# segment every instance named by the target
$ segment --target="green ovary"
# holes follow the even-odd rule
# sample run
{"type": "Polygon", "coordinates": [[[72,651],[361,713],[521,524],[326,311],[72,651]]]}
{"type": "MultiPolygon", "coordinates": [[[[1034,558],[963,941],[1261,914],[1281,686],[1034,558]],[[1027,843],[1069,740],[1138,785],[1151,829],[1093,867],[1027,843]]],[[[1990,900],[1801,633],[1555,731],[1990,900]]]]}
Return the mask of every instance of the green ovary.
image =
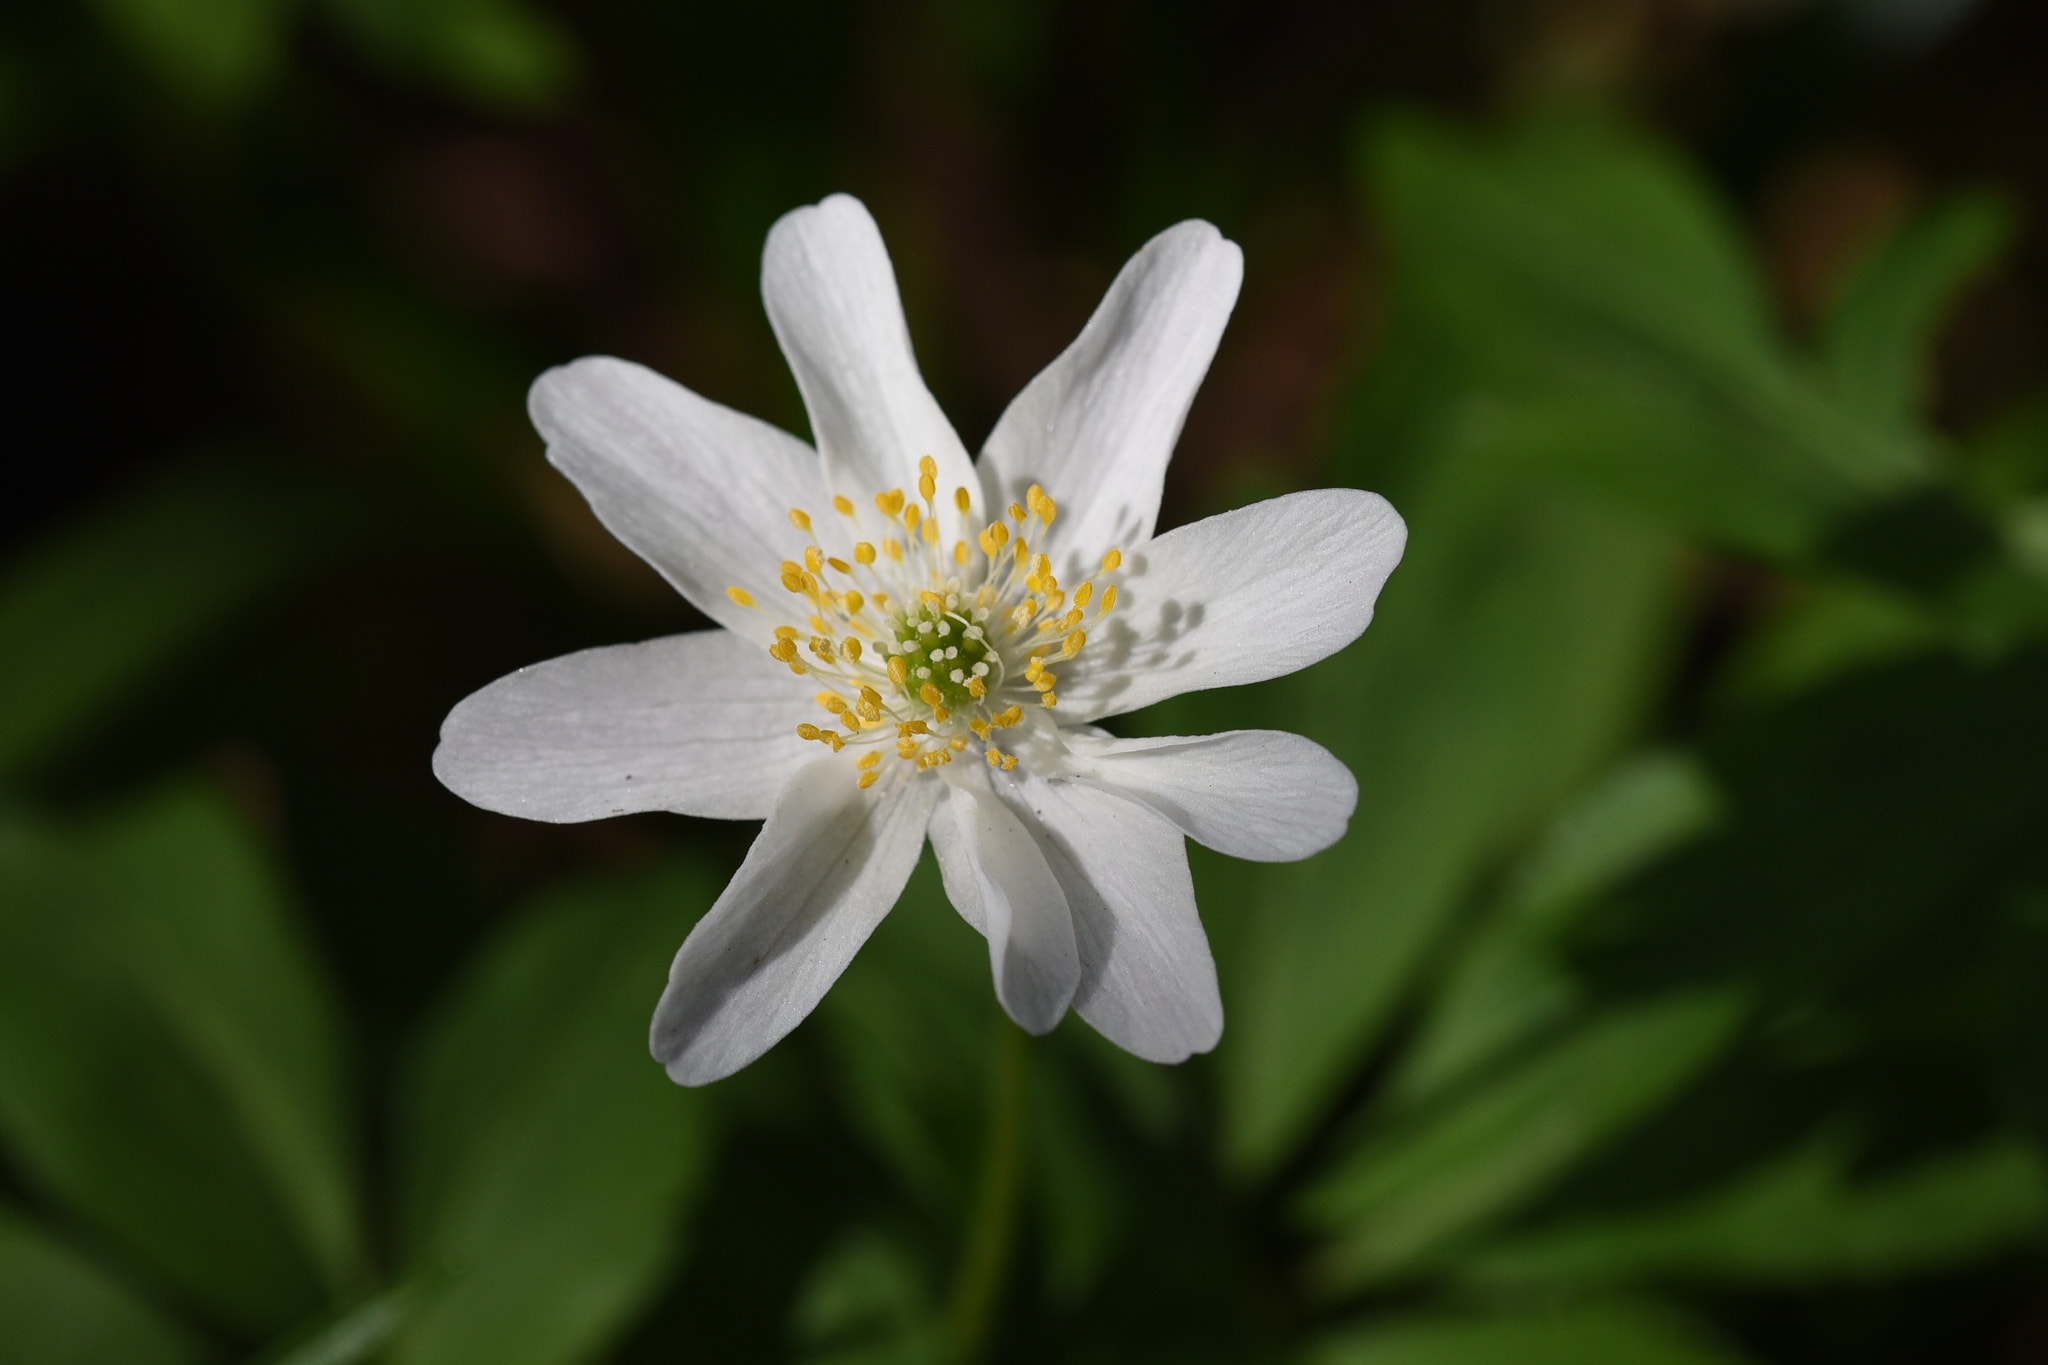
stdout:
{"type": "Polygon", "coordinates": [[[936,687],[947,710],[965,710],[976,703],[968,682],[978,677],[983,687],[991,690],[1000,682],[1003,671],[1000,656],[992,649],[984,630],[988,610],[961,603],[958,594],[948,594],[943,603],[923,602],[890,619],[890,655],[903,658],[907,671],[903,691],[907,698],[920,699],[924,684],[936,687]]]}

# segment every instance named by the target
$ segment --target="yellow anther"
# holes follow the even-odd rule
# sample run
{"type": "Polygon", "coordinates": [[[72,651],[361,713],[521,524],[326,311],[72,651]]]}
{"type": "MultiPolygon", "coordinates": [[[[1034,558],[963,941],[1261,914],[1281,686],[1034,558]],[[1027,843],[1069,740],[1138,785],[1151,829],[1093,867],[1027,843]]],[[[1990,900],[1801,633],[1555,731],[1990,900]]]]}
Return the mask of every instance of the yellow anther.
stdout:
{"type": "Polygon", "coordinates": [[[920,496],[929,503],[935,498],[937,487],[935,477],[929,473],[922,473],[918,482],[920,496]]]}
{"type": "Polygon", "coordinates": [[[802,723],[797,728],[797,732],[800,738],[806,741],[817,741],[823,733],[817,726],[809,723],[802,723]]]}
{"type": "Polygon", "coordinates": [[[1012,519],[1020,524],[1026,520],[1027,511],[1022,507],[1014,503],[1007,508],[1008,514],[1012,519]]]}
{"type": "Polygon", "coordinates": [[[800,633],[793,627],[785,625],[774,628],[774,633],[778,640],[792,640],[800,633]]]}
{"type": "Polygon", "coordinates": [[[827,743],[835,754],[841,751],[844,745],[844,741],[836,732],[826,731],[820,731],[820,738],[823,742],[827,743]]]}
{"type": "Polygon", "coordinates": [[[1043,590],[1043,583],[1036,573],[1027,575],[1024,584],[1028,592],[1037,593],[1043,590]]]}
{"type": "Polygon", "coordinates": [[[1054,521],[1057,514],[1057,507],[1055,502],[1049,495],[1040,499],[1037,510],[1042,522],[1048,526],[1054,521]]]}
{"type": "Polygon", "coordinates": [[[955,736],[947,742],[954,752],[964,752],[970,741],[964,736],[955,736]]]}
{"type": "Polygon", "coordinates": [[[841,495],[833,495],[832,502],[834,509],[843,516],[852,517],[855,512],[855,506],[850,500],[841,495]]]}
{"type": "Polygon", "coordinates": [[[968,563],[969,549],[967,542],[963,541],[956,541],[953,556],[957,565],[964,567],[968,563]]]}
{"type": "Polygon", "coordinates": [[[836,715],[847,710],[847,702],[837,694],[832,692],[818,692],[815,699],[820,706],[836,715]]]}
{"type": "Polygon", "coordinates": [[[901,656],[894,656],[889,659],[887,666],[888,673],[893,683],[899,688],[907,686],[908,670],[907,664],[901,656]]]}
{"type": "Polygon", "coordinates": [[[881,754],[873,750],[859,758],[856,764],[857,768],[864,771],[876,767],[881,761],[881,754]]]}
{"type": "Polygon", "coordinates": [[[946,708],[941,705],[934,705],[933,710],[933,717],[935,722],[944,723],[949,719],[950,715],[946,708]]]}
{"type": "Polygon", "coordinates": [[[990,558],[994,558],[1008,540],[1009,535],[1008,528],[998,521],[987,526],[979,538],[982,549],[990,558]]]}
{"type": "Polygon", "coordinates": [[[936,520],[926,520],[922,528],[922,537],[927,544],[935,546],[938,542],[939,536],[938,524],[936,520]]]}
{"type": "Polygon", "coordinates": [[[849,735],[857,734],[862,727],[860,719],[850,709],[837,714],[838,721],[846,727],[849,735]]]}
{"type": "Polygon", "coordinates": [[[911,760],[917,757],[919,750],[918,742],[914,739],[899,737],[897,744],[897,750],[899,757],[905,760],[911,760]]]}
{"type": "Polygon", "coordinates": [[[971,510],[971,497],[966,487],[961,486],[956,488],[954,496],[954,503],[958,512],[964,516],[971,510]]]}
{"type": "Polygon", "coordinates": [[[1031,680],[1032,687],[1042,694],[1050,692],[1056,683],[1056,675],[1048,671],[1040,673],[1036,678],[1031,680]]]}
{"type": "Polygon", "coordinates": [[[1018,760],[1016,755],[1011,754],[1004,754],[1002,761],[1002,768],[1006,771],[1014,770],[1017,765],[1018,760]]]}
{"type": "Polygon", "coordinates": [[[1111,548],[1102,558],[1102,568],[1104,572],[1114,571],[1120,566],[1122,558],[1120,550],[1111,548]]]}
{"type": "Polygon", "coordinates": [[[1076,654],[1086,645],[1086,635],[1084,631],[1075,629],[1064,638],[1063,645],[1064,650],[1069,657],[1076,654]]]}
{"type": "Polygon", "coordinates": [[[1117,585],[1111,585],[1105,588],[1100,606],[1097,611],[1098,617],[1108,613],[1115,605],[1117,598],[1117,585]]]}
{"type": "Polygon", "coordinates": [[[1014,545],[1014,559],[1017,564],[1022,565],[1026,563],[1029,557],[1029,547],[1027,542],[1020,538],[1014,545]]]}
{"type": "Polygon", "coordinates": [[[1042,487],[1034,482],[1027,490],[1024,502],[1027,508],[1036,511],[1041,500],[1044,496],[1042,487]]]}
{"type": "Polygon", "coordinates": [[[883,545],[884,551],[892,561],[901,562],[903,555],[903,546],[892,538],[885,538],[883,545]]]}
{"type": "Polygon", "coordinates": [[[1092,595],[1094,585],[1090,582],[1084,582],[1074,591],[1072,601],[1076,608],[1086,607],[1092,595]]]}
{"type": "Polygon", "coordinates": [[[877,508],[885,517],[894,518],[904,509],[905,496],[902,490],[898,489],[876,495],[874,500],[877,508]]]}
{"type": "Polygon", "coordinates": [[[1047,691],[1042,694],[1040,699],[1043,707],[1048,708],[1052,708],[1056,706],[1057,702],[1055,694],[1051,691],[1047,691]]]}
{"type": "Polygon", "coordinates": [[[913,532],[917,530],[923,517],[922,510],[913,504],[904,509],[901,519],[904,525],[913,532]]]}
{"type": "Polygon", "coordinates": [[[850,662],[858,662],[861,657],[863,650],[860,640],[849,635],[841,642],[841,652],[844,658],[850,662]]]}
{"type": "Polygon", "coordinates": [[[921,476],[928,478],[936,478],[937,466],[935,459],[928,455],[920,457],[919,466],[921,476]]]}
{"type": "Polygon", "coordinates": [[[991,768],[1000,768],[1002,756],[999,751],[989,747],[986,751],[986,761],[991,768]]]}
{"type": "Polygon", "coordinates": [[[789,519],[795,528],[808,533],[811,529],[811,520],[808,514],[801,509],[793,508],[789,512],[789,519]]]}
{"type": "Polygon", "coordinates": [[[804,560],[806,568],[813,574],[822,572],[825,562],[825,558],[822,551],[815,544],[806,548],[804,552],[804,560]]]}
{"type": "Polygon", "coordinates": [[[1034,573],[1038,578],[1043,579],[1051,575],[1051,563],[1047,555],[1042,553],[1035,555],[1032,562],[1034,573]]]}
{"type": "Polygon", "coordinates": [[[821,635],[811,637],[809,644],[811,652],[825,662],[832,662],[834,658],[833,641],[821,635]]]}
{"type": "Polygon", "coordinates": [[[845,561],[835,557],[831,557],[826,562],[835,572],[845,575],[851,575],[851,567],[845,561]]]}
{"type": "Polygon", "coordinates": [[[737,586],[729,586],[726,590],[727,596],[735,603],[743,607],[754,607],[754,599],[746,590],[737,586]]]}
{"type": "Polygon", "coordinates": [[[899,722],[898,727],[899,738],[914,735],[929,734],[928,725],[920,719],[907,722],[899,722]]]}
{"type": "Polygon", "coordinates": [[[968,723],[971,731],[979,738],[985,741],[988,736],[990,727],[987,722],[979,719],[971,719],[968,723]]]}
{"type": "Polygon", "coordinates": [[[919,688],[918,696],[927,704],[937,708],[943,703],[943,696],[939,690],[934,684],[926,682],[919,688]]]}
{"type": "Polygon", "coordinates": [[[879,721],[881,697],[873,688],[863,685],[860,691],[860,697],[855,708],[863,718],[869,721],[879,721]]]}
{"type": "Polygon", "coordinates": [[[859,564],[868,565],[874,563],[876,556],[876,549],[871,543],[861,542],[855,545],[855,559],[859,564]]]}
{"type": "Polygon", "coordinates": [[[965,685],[968,692],[971,697],[978,699],[985,695],[987,689],[981,678],[977,676],[970,676],[965,685]]]}
{"type": "Polygon", "coordinates": [[[991,718],[991,724],[1000,728],[1008,728],[1020,723],[1023,713],[1021,707],[1017,705],[1013,705],[1004,711],[991,718]]]}
{"type": "Polygon", "coordinates": [[[793,639],[786,637],[779,637],[769,649],[770,656],[786,664],[796,659],[797,647],[793,639]]]}
{"type": "Polygon", "coordinates": [[[849,590],[841,598],[844,609],[849,616],[856,615],[862,610],[865,600],[858,591],[849,590]]]}
{"type": "MultiPolygon", "coordinates": [[[[861,773],[857,781],[858,787],[864,790],[872,786],[879,779],[879,773],[871,769],[861,773]]],[[[880,755],[869,755],[878,759],[880,755]]]]}
{"type": "Polygon", "coordinates": [[[945,600],[944,596],[929,590],[921,590],[920,595],[921,600],[927,604],[943,609],[945,605],[945,600]]]}
{"type": "Polygon", "coordinates": [[[1078,605],[1068,613],[1057,628],[1062,631],[1071,631],[1077,627],[1084,618],[1084,614],[1078,605]]]}
{"type": "Polygon", "coordinates": [[[814,632],[828,635],[832,633],[832,629],[822,617],[813,613],[808,620],[814,632]]]}
{"type": "Polygon", "coordinates": [[[791,564],[781,573],[780,580],[785,589],[793,593],[801,594],[804,590],[804,576],[801,570],[791,564]]]}
{"type": "Polygon", "coordinates": [[[1042,613],[1048,616],[1054,615],[1060,611],[1065,602],[1065,594],[1057,590],[1056,581],[1048,577],[1044,582],[1049,594],[1041,606],[1042,613]]]}

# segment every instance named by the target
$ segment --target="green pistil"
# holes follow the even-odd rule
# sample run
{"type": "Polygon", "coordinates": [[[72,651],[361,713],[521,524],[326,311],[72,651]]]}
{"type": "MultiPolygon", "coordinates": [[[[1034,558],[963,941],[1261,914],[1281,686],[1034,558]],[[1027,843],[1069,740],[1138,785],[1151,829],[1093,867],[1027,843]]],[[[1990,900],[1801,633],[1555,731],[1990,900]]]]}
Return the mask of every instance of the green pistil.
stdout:
{"type": "Polygon", "coordinates": [[[892,654],[903,659],[907,670],[904,692],[909,698],[920,698],[925,683],[936,687],[947,710],[965,710],[976,702],[968,686],[969,679],[980,677],[985,688],[994,688],[1000,680],[1001,666],[985,635],[987,612],[962,602],[957,594],[948,594],[943,605],[922,601],[891,620],[892,654]]]}

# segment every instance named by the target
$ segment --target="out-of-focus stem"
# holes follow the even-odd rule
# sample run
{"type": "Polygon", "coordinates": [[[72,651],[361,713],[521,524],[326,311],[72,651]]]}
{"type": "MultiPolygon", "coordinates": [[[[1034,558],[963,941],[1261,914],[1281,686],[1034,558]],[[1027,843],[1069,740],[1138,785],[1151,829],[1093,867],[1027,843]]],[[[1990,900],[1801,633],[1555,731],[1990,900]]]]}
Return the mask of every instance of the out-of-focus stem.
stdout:
{"type": "Polygon", "coordinates": [[[1007,1018],[999,1016],[996,1027],[988,1120],[980,1175],[970,1222],[966,1230],[947,1324],[950,1359],[963,1365],[982,1357],[993,1325],[1015,1237],[1023,1160],[1023,1131],[1028,1065],[1028,1036],[1007,1018]]]}

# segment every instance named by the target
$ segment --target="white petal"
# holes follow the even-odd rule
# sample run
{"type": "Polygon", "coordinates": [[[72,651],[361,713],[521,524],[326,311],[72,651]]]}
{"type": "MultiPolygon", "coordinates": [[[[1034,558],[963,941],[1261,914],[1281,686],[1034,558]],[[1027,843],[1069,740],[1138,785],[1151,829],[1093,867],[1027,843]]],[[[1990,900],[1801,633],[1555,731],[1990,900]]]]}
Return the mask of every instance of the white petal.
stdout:
{"type": "Polygon", "coordinates": [[[1242,276],[1242,252],[1206,222],[1189,221],[1158,234],[1127,263],[1076,340],[1012,401],[983,448],[980,471],[996,503],[1022,502],[1029,484],[1040,483],[1060,509],[1045,547],[1061,577],[1091,571],[1105,548],[1141,545],[1153,535],[1166,466],[1236,299],[1242,276]],[[1066,550],[1089,557],[1086,566],[1069,563],[1066,550]]]}
{"type": "Polygon", "coordinates": [[[850,755],[810,763],[791,779],[735,877],[678,950],[651,1025],[650,1049],[678,1084],[701,1085],[731,1074],[752,1062],[806,1018],[899,896],[916,863],[939,784],[912,779],[887,781],[860,792],[850,755]]]}
{"type": "Polygon", "coordinates": [[[635,644],[586,650],[521,669],[474,693],[456,706],[444,722],[433,760],[434,773],[451,791],[486,810],[559,824],[646,810],[665,810],[711,818],[758,819],[766,815],[785,782],[821,751],[796,737],[795,727],[812,712],[812,691],[757,644],[724,631],[701,631],[635,644]]]}
{"type": "Polygon", "coordinates": [[[1197,911],[1182,835],[1163,818],[1142,805],[1088,785],[1029,776],[1007,784],[1006,796],[1036,824],[1042,848],[1072,911],[1082,970],[1073,1008],[1110,1041],[1144,1059],[1171,1064],[1213,1048],[1221,1034],[1223,1017],[1213,961],[1197,911]]]}
{"type": "Polygon", "coordinates": [[[1125,555],[1114,612],[1090,621],[1085,652],[1059,670],[1058,699],[1063,721],[1092,719],[1127,712],[1187,691],[1254,682],[1296,671],[1351,643],[1370,624],[1375,598],[1405,549],[1406,526],[1383,497],[1354,489],[1327,489],[1290,494],[1178,528],[1125,555]]]}
{"type": "Polygon", "coordinates": [[[933,815],[929,831],[947,895],[965,919],[988,939],[996,995],[1011,1018],[1030,1034],[1049,1032],[1066,1013],[1078,986],[1080,970],[1072,915],[1059,885],[1036,841],[1008,806],[991,791],[986,767],[961,763],[945,769],[946,791],[933,815]]]}
{"type": "Polygon", "coordinates": [[[1245,730],[1206,736],[1101,740],[1070,735],[1072,750],[1086,765],[1080,778],[1141,801],[1198,842],[1230,856],[1257,861],[1289,861],[1306,858],[1341,838],[1357,802],[1357,784],[1349,770],[1323,747],[1303,737],[1281,731],[1245,730]]]}
{"type": "Polygon", "coordinates": [[[817,457],[801,441],[765,423],[707,400],[644,367],[609,357],[590,357],[544,372],[531,388],[528,407],[535,425],[547,441],[549,459],[575,482],[607,529],[654,567],[701,611],[728,628],[765,641],[778,621],[731,601],[726,588],[737,585],[766,607],[785,594],[778,581],[781,561],[800,557],[804,541],[786,519],[792,506],[818,510],[825,500],[817,457]]]}
{"type": "Polygon", "coordinates": [[[956,434],[924,384],[916,364],[889,257],[873,219],[859,200],[836,194],[818,204],[788,212],[771,229],[763,255],[762,292],[770,321],[802,395],[831,489],[867,509],[874,493],[901,488],[915,500],[920,458],[929,454],[937,463],[941,525],[949,543],[964,525],[952,504],[954,488],[968,487],[980,518],[988,519],[979,481],[956,434]]]}

